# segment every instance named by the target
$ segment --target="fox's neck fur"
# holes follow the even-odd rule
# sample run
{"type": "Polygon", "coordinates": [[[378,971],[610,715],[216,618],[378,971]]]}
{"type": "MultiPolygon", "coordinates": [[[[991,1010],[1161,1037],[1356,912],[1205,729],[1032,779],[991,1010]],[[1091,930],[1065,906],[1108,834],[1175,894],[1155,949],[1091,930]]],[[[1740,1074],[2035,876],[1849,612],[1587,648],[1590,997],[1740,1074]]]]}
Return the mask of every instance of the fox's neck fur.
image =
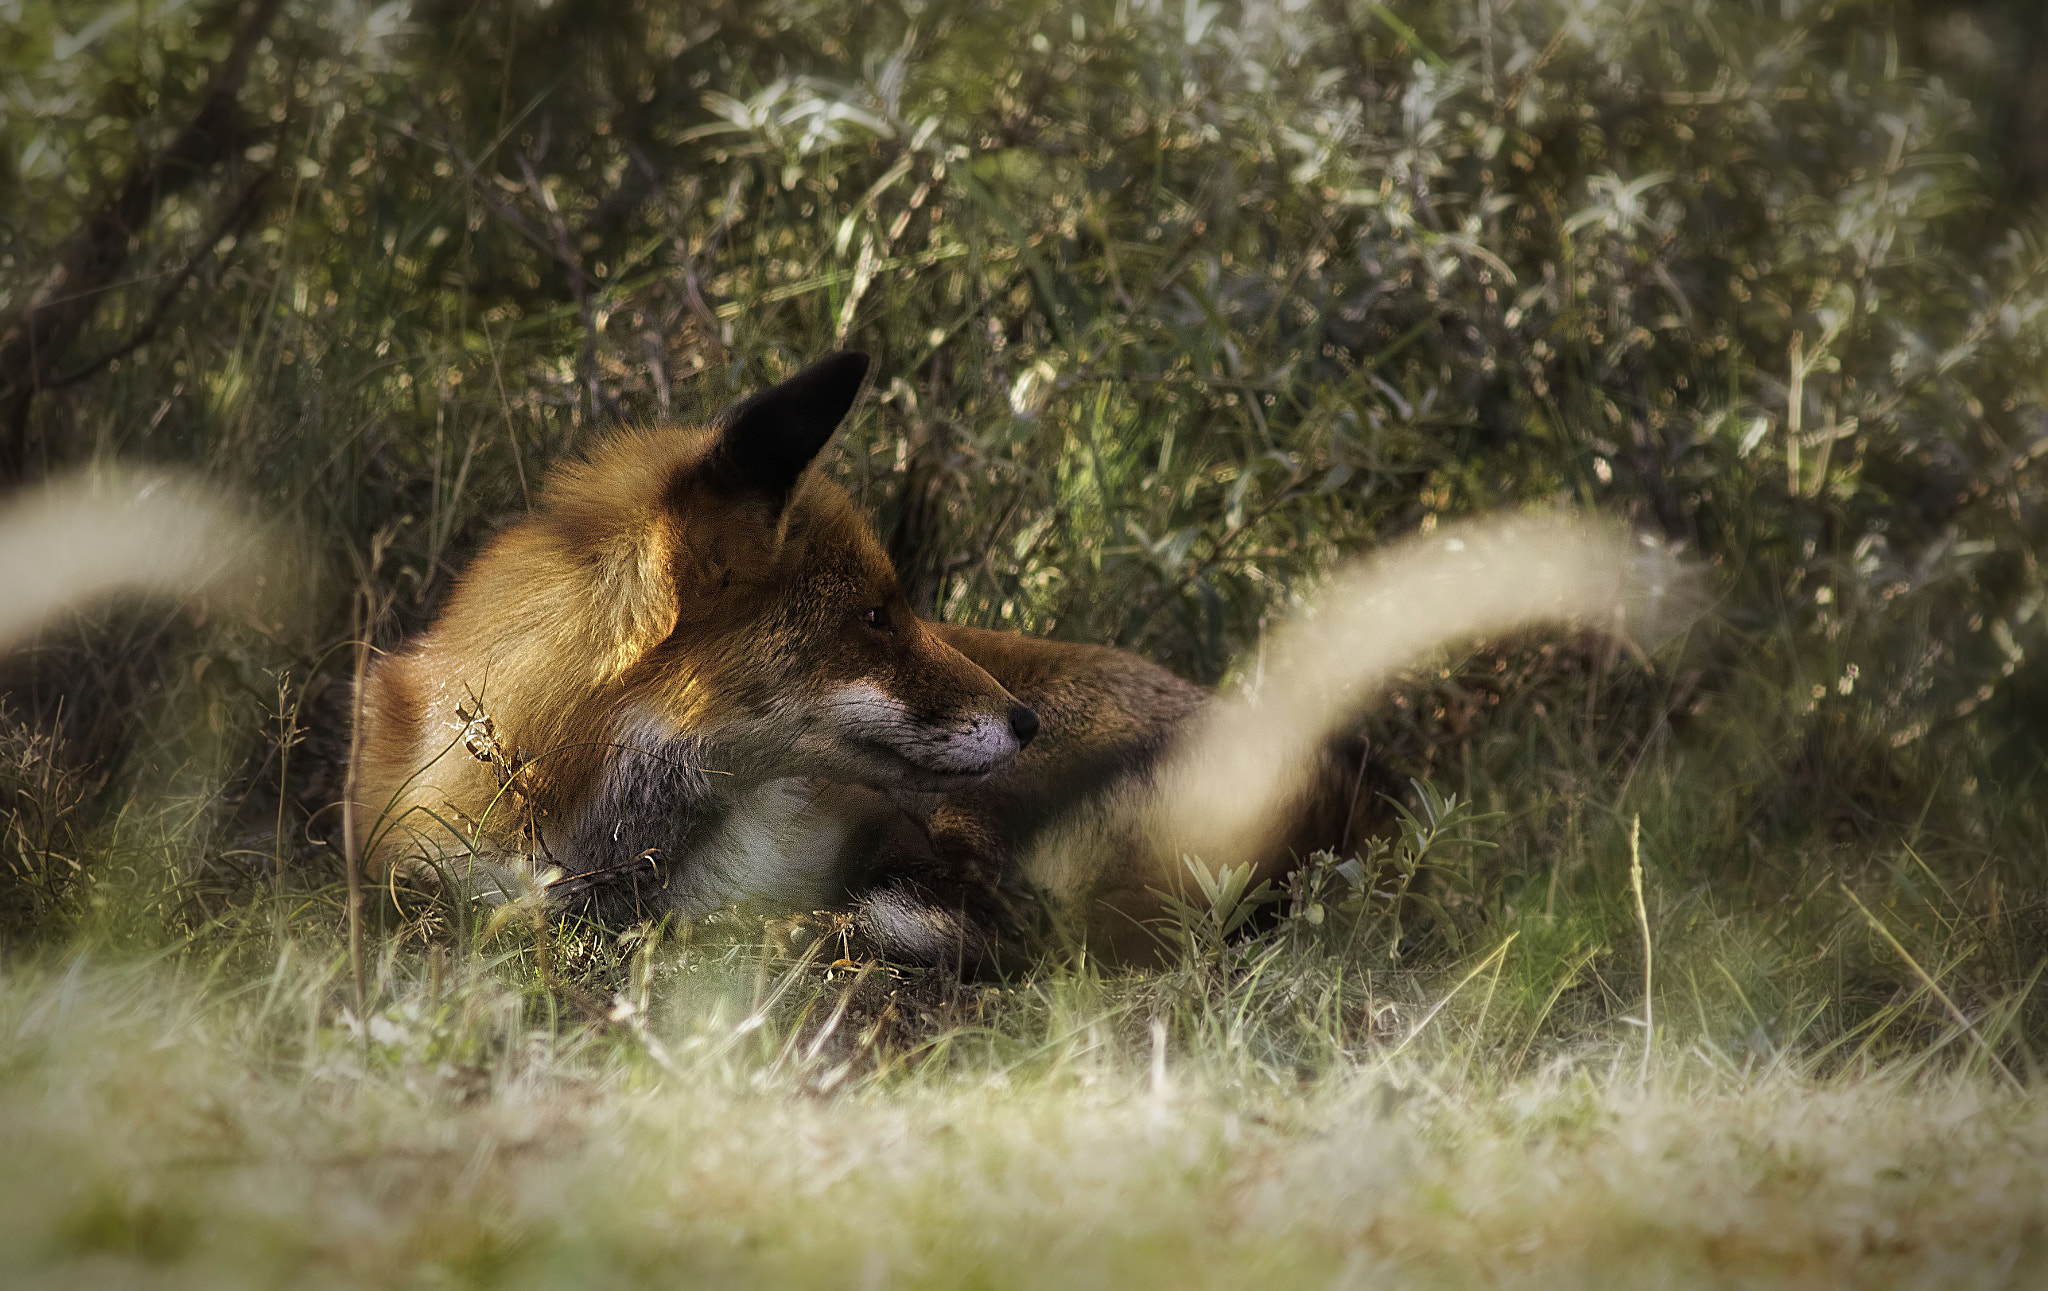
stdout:
{"type": "Polygon", "coordinates": [[[625,722],[598,773],[595,792],[562,823],[554,853],[578,867],[558,880],[567,904],[609,924],[667,909],[693,917],[736,902],[762,901],[785,908],[814,908],[831,903],[842,880],[838,857],[886,804],[872,793],[814,778],[738,773],[722,769],[732,762],[712,736],[669,731],[657,720],[643,717],[625,722]]]}

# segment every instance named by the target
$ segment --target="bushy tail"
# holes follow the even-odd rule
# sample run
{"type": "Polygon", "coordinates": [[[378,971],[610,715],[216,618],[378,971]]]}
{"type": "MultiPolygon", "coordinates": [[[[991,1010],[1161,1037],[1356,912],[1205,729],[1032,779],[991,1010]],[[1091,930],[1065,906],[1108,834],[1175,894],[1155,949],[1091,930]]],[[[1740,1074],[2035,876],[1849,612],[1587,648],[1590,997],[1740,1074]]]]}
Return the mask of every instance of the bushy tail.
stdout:
{"type": "MultiPolygon", "coordinates": [[[[1608,521],[1537,513],[1460,525],[1400,543],[1338,572],[1307,612],[1268,643],[1257,684],[1208,707],[1145,789],[1108,807],[1103,815],[1045,837],[1044,849],[1086,847],[1099,838],[1116,853],[1075,864],[1075,857],[1035,856],[1028,870],[1050,876],[1090,873],[1102,882],[1091,894],[1072,881],[1058,897],[1091,899],[1128,924],[1147,909],[1146,894],[1185,889],[1183,857],[1194,856],[1210,869],[1260,863],[1276,850],[1291,811],[1299,811],[1331,740],[1351,727],[1397,672],[1444,648],[1538,625],[1578,625],[1603,630],[1640,645],[1651,642],[1687,622],[1694,599],[1684,566],[1668,551],[1608,521]]],[[[1085,917],[1099,927],[1102,912],[1085,917]]]]}
{"type": "Polygon", "coordinates": [[[62,613],[79,611],[118,595],[145,595],[184,599],[204,594],[247,606],[262,595],[262,571],[275,547],[264,527],[251,523],[225,503],[218,488],[168,472],[94,468],[19,492],[0,503],[0,650],[11,648],[62,613]]]}

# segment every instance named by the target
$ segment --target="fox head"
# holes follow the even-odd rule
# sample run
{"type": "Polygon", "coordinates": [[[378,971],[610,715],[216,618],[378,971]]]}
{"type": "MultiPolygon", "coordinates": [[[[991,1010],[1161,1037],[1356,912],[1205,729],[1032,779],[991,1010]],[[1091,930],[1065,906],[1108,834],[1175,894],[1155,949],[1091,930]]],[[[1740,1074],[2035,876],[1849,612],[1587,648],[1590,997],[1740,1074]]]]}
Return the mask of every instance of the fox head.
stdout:
{"type": "MultiPolygon", "coordinates": [[[[686,735],[717,751],[717,768],[752,778],[817,777],[874,787],[938,791],[962,787],[1002,767],[1037,733],[1037,716],[913,615],[884,550],[845,492],[810,468],[862,390],[868,359],[840,352],[734,407],[705,428],[622,434],[550,479],[534,518],[502,539],[514,561],[482,559],[478,565],[527,571],[521,586],[501,591],[576,620],[547,627],[528,660],[499,659],[500,675],[549,669],[587,672],[575,687],[595,697],[618,740],[641,745],[686,735]]],[[[567,675],[548,683],[568,693],[567,675]]],[[[486,594],[472,584],[462,600],[486,594]]]]}

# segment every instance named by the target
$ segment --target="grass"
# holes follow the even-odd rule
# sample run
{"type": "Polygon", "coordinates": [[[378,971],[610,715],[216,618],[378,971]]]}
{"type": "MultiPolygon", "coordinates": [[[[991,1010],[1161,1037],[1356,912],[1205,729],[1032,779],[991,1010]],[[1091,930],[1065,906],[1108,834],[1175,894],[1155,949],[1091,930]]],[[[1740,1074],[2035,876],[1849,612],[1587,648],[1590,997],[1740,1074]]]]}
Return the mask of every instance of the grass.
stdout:
{"type": "MultiPolygon", "coordinates": [[[[2024,961],[2028,924],[1927,879],[1903,852],[1894,871],[1813,886],[1775,914],[1754,909],[1754,892],[1674,885],[1668,839],[1684,803],[1667,787],[1647,820],[1616,821],[1620,851],[1589,845],[1553,909],[1486,876],[1516,822],[1425,783],[1370,867],[1321,856],[1247,921],[1239,908],[1187,909],[1160,968],[1107,975],[1069,951],[1012,980],[976,984],[841,960],[815,923],[731,913],[698,925],[626,937],[472,917],[461,932],[428,894],[373,894],[366,1013],[357,1013],[337,885],[193,895],[209,916],[104,890],[103,922],[10,962],[0,988],[0,1232],[11,1285],[797,1285],[1531,1285],[2019,1286],[2048,1253],[2048,1105],[2035,1074],[2030,974],[2008,980],[1996,963],[2024,961]],[[1407,879],[1413,900],[1388,903],[1368,887],[1407,879]]],[[[141,814],[93,844],[160,890],[190,838],[141,814]]]]}
{"type": "Polygon", "coordinates": [[[1239,1034],[1222,997],[1191,1010],[1154,981],[1104,981],[1072,969],[952,1002],[979,1019],[933,1028],[915,1049],[814,1047],[816,1025],[850,985],[804,973],[763,1021],[749,954],[701,949],[664,955],[650,993],[623,992],[606,1019],[566,1023],[479,965],[427,974],[388,953],[367,1028],[338,1013],[342,956],[286,941],[267,973],[74,961],[9,974],[0,1001],[0,1120],[11,1148],[0,1168],[10,1285],[673,1285],[1119,1285],[1137,1281],[1373,1285],[2018,1285],[2048,1252],[2048,1100],[1978,1069],[1816,1064],[1786,1051],[1742,1057],[1660,1035],[1643,1067],[1638,1032],[1583,1033],[1511,1068],[1497,1060],[1512,977],[1529,966],[1509,946],[1453,995],[1430,974],[1378,982],[1349,1042],[1290,1071],[1273,1066],[1272,1034],[1239,1034]],[[1169,1033],[1192,1023],[1217,1029],[1221,1045],[1169,1033]]]}

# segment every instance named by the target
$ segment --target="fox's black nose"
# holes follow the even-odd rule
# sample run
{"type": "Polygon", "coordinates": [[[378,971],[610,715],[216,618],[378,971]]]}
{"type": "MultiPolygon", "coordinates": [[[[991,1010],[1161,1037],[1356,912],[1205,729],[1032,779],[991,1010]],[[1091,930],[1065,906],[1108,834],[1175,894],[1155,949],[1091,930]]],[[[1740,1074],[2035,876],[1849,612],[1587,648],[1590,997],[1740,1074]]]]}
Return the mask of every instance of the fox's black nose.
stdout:
{"type": "Polygon", "coordinates": [[[1021,745],[1028,744],[1038,732],[1040,725],[1039,718],[1033,710],[1022,705],[1016,705],[1009,711],[1009,726],[1021,745]]]}

